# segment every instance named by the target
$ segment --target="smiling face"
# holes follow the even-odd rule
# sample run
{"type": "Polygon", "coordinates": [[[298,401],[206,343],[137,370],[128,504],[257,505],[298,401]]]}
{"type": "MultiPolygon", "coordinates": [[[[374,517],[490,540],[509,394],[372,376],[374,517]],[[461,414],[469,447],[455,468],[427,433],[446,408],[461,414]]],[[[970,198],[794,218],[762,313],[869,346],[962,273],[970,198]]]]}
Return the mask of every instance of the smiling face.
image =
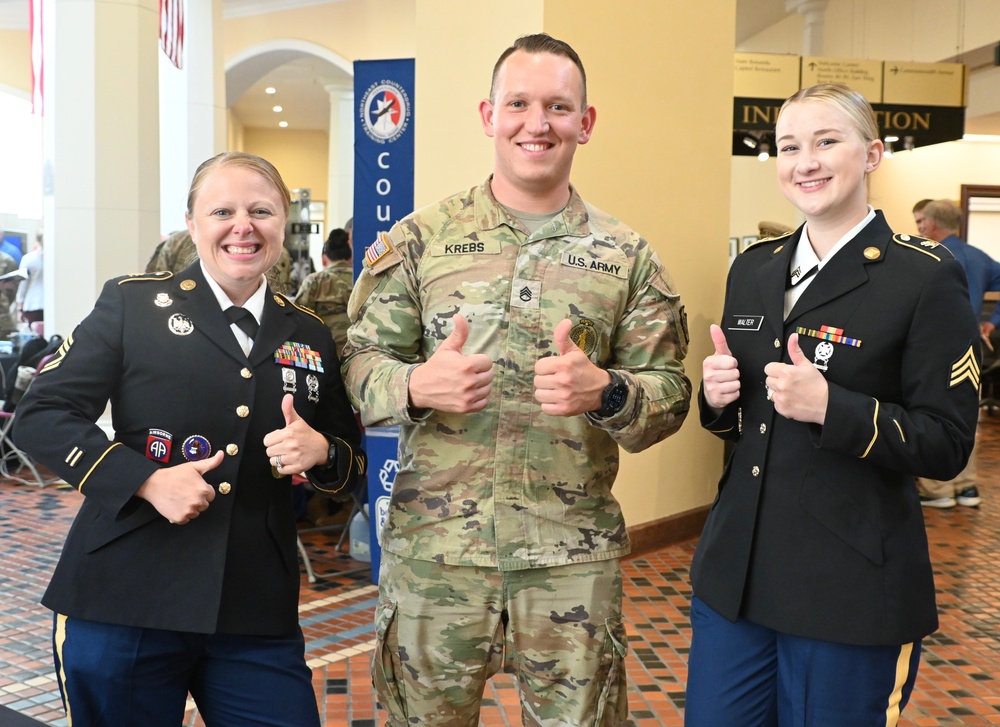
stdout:
{"type": "Polygon", "coordinates": [[[867,213],[867,196],[866,175],[878,167],[882,157],[882,141],[865,142],[856,126],[846,113],[825,101],[807,99],[788,104],[780,115],[776,125],[777,171],[780,188],[785,197],[804,214],[808,222],[828,227],[855,226],[867,213]]]}
{"type": "Polygon", "coordinates": [[[507,57],[497,74],[493,99],[481,101],[480,112],[485,134],[494,139],[494,173],[491,190],[501,203],[523,212],[552,212],[561,209],[569,198],[569,178],[576,147],[589,141],[596,118],[594,107],[584,107],[583,78],[579,69],[570,58],[552,53],[528,53],[518,50],[507,57]]]}
{"type": "Polygon", "coordinates": [[[186,216],[188,228],[206,270],[236,305],[242,305],[258,288],[262,275],[274,265],[280,255],[285,233],[286,212],[282,193],[274,187],[272,182],[253,169],[237,165],[220,165],[208,170],[194,194],[191,209],[186,216]]]}

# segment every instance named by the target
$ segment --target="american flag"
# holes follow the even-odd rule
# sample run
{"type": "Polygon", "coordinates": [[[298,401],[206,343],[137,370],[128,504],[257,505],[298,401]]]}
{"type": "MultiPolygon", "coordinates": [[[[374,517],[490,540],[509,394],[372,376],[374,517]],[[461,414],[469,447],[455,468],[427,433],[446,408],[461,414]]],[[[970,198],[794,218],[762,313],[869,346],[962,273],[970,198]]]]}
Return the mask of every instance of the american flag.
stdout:
{"type": "Polygon", "coordinates": [[[166,55],[178,69],[182,68],[182,62],[184,39],[184,13],[183,0],[159,0],[159,34],[161,47],[166,55]]]}
{"type": "Polygon", "coordinates": [[[42,116],[44,108],[44,99],[43,95],[44,83],[44,66],[42,20],[42,0],[30,0],[29,9],[29,25],[31,64],[31,83],[32,113],[42,116]]]}

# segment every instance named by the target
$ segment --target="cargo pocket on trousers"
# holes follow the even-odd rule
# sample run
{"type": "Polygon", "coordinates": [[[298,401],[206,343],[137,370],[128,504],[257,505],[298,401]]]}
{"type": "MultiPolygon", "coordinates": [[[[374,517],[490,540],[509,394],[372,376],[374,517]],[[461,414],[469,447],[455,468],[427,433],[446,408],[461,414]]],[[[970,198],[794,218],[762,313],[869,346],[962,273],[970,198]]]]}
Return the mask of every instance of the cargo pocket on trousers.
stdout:
{"type": "Polygon", "coordinates": [[[628,715],[625,658],[628,652],[627,638],[623,621],[619,618],[605,620],[606,638],[599,671],[597,678],[602,685],[594,711],[595,715],[594,727],[610,727],[622,724],[628,715]]]}
{"type": "Polygon", "coordinates": [[[379,702],[390,718],[388,724],[398,726],[407,725],[404,690],[402,680],[402,666],[400,662],[395,620],[396,603],[379,601],[376,610],[376,642],[373,656],[372,681],[379,702]]]}

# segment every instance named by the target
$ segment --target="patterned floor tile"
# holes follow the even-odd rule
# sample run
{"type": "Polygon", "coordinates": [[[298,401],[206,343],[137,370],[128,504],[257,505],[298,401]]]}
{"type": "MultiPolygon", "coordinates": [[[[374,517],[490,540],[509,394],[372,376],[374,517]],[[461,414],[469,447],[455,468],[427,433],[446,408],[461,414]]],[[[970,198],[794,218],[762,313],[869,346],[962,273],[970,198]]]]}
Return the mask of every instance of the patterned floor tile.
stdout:
{"type": "MultiPolygon", "coordinates": [[[[1000,503],[994,477],[1000,467],[1000,417],[982,417],[977,455],[982,501],[981,507],[925,511],[938,591],[940,630],[924,641],[924,656],[913,697],[900,722],[900,727],[1000,726],[1000,503]]],[[[65,727],[66,722],[50,662],[50,614],[38,603],[82,496],[73,490],[54,487],[41,489],[0,482],[0,704],[45,725],[65,727]]],[[[311,532],[301,536],[320,578],[314,585],[303,579],[300,615],[324,727],[376,727],[386,718],[377,707],[368,672],[373,645],[372,618],[377,595],[365,567],[337,549],[338,532],[311,532]]],[[[697,540],[692,539],[630,558],[624,563],[626,625],[631,653],[628,665],[631,727],[679,727],[683,722],[686,659],[690,641],[688,570],[697,540]]],[[[481,723],[487,727],[520,725],[518,698],[512,676],[502,675],[490,682],[485,695],[481,723]]],[[[184,727],[203,727],[192,704],[184,727]]]]}

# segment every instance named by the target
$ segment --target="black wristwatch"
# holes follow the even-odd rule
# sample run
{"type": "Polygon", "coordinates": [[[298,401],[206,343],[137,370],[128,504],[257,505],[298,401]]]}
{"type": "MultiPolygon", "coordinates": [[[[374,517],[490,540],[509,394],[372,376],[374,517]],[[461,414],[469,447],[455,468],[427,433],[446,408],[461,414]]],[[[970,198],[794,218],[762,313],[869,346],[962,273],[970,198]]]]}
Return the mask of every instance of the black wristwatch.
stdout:
{"type": "Polygon", "coordinates": [[[608,418],[620,412],[626,404],[628,397],[628,386],[623,377],[609,369],[608,372],[611,377],[611,382],[605,388],[602,393],[601,404],[600,408],[592,412],[593,416],[601,419],[608,418]]]}
{"type": "Polygon", "coordinates": [[[336,440],[330,440],[329,443],[327,460],[325,464],[321,466],[321,469],[330,469],[336,464],[337,456],[337,449],[336,440]]]}

